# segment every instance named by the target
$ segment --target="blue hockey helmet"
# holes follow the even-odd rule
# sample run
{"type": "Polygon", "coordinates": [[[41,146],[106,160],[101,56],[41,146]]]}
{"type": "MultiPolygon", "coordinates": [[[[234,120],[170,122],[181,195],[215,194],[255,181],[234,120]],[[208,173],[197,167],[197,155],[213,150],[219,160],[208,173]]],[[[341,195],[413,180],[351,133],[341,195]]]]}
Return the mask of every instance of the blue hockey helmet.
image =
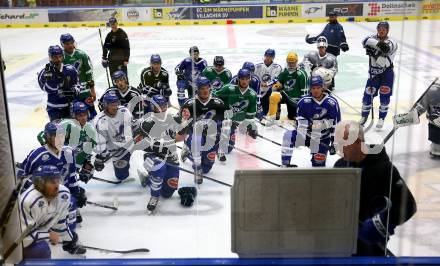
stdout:
{"type": "Polygon", "coordinates": [[[112,76],[112,78],[114,82],[115,84],[116,82],[116,81],[122,78],[124,78],[127,82],[127,77],[124,71],[120,70],[118,70],[114,72],[112,76]]]}
{"type": "Polygon", "coordinates": [[[214,66],[224,66],[225,62],[224,58],[222,57],[224,56],[215,56],[213,62],[214,66]]]}
{"type": "Polygon", "coordinates": [[[46,137],[53,136],[59,134],[65,134],[65,130],[60,124],[53,122],[49,122],[45,125],[44,132],[44,136],[46,137]]]}
{"type": "Polygon", "coordinates": [[[203,77],[199,77],[196,81],[196,83],[197,89],[201,88],[203,86],[210,86],[211,84],[210,80],[208,78],[201,76],[203,77]]]}
{"type": "Polygon", "coordinates": [[[161,64],[162,62],[160,55],[156,54],[152,54],[154,55],[151,55],[150,59],[150,63],[152,64],[157,63],[157,64],[161,64]]]}
{"type": "Polygon", "coordinates": [[[72,112],[75,116],[76,115],[80,113],[88,112],[88,108],[86,104],[82,102],[75,102],[72,107],[72,112]]]}
{"type": "Polygon", "coordinates": [[[242,69],[248,69],[252,74],[255,70],[255,65],[251,62],[245,62],[242,67],[242,69]]]}
{"type": "Polygon", "coordinates": [[[61,173],[57,167],[53,165],[42,165],[35,169],[32,173],[32,181],[35,183],[43,182],[49,180],[57,179],[61,179],[61,173]]]}
{"type": "Polygon", "coordinates": [[[112,103],[119,102],[119,98],[113,93],[112,92],[108,92],[102,97],[102,101],[104,105],[104,106],[108,106],[107,105],[112,103]]]}
{"type": "Polygon", "coordinates": [[[59,45],[55,45],[53,46],[49,46],[48,50],[48,54],[50,58],[51,57],[57,55],[63,55],[63,50],[59,45]]]}
{"type": "Polygon", "coordinates": [[[155,112],[155,109],[163,111],[161,109],[168,106],[168,101],[164,96],[160,94],[155,94],[151,99],[151,103],[155,112]]]}
{"type": "Polygon", "coordinates": [[[107,24],[111,26],[112,25],[118,22],[116,18],[115,17],[111,17],[111,19],[110,17],[107,23],[107,24]]]}
{"type": "Polygon", "coordinates": [[[238,77],[239,79],[246,78],[250,78],[251,75],[249,70],[244,68],[240,69],[238,73],[238,77]]]}
{"type": "Polygon", "coordinates": [[[314,86],[318,86],[322,87],[324,86],[324,82],[322,77],[318,75],[312,75],[310,79],[310,88],[314,86]]]}
{"type": "Polygon", "coordinates": [[[274,49],[270,49],[270,48],[266,50],[264,54],[264,56],[268,56],[274,58],[275,58],[275,51],[274,49]]]}
{"type": "Polygon", "coordinates": [[[190,46],[189,53],[190,55],[197,52],[198,54],[199,52],[199,48],[196,46],[192,46],[191,48],[190,46]]]}
{"type": "Polygon", "coordinates": [[[60,42],[62,46],[64,43],[71,42],[75,42],[75,41],[72,35],[68,33],[66,34],[62,34],[60,37],[60,42]]]}
{"type": "Polygon", "coordinates": [[[390,27],[388,22],[386,21],[382,21],[377,24],[377,29],[380,29],[378,28],[383,27],[387,29],[388,30],[389,30],[389,26],[390,27]]]}

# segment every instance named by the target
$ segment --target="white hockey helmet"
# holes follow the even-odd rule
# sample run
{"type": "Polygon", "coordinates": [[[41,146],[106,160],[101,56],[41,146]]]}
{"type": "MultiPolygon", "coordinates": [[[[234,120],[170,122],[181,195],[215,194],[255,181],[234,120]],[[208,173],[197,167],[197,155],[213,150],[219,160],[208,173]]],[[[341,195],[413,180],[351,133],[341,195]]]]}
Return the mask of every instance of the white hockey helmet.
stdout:
{"type": "Polygon", "coordinates": [[[312,73],[312,75],[317,75],[321,76],[324,82],[324,85],[327,87],[331,85],[334,74],[332,70],[327,69],[323,67],[319,67],[315,69],[314,69],[312,73]]]}
{"type": "Polygon", "coordinates": [[[326,47],[326,48],[328,47],[328,43],[326,37],[322,36],[321,36],[317,38],[317,45],[318,49],[320,47],[326,47]]]}

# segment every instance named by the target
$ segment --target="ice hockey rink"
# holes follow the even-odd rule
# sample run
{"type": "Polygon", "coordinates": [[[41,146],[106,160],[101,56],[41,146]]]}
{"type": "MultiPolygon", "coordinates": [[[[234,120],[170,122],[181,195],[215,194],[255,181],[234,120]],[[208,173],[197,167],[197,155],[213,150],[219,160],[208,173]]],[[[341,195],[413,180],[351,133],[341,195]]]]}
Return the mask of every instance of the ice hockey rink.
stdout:
{"type": "MultiPolygon", "coordinates": [[[[119,203],[119,210],[115,212],[89,205],[81,209],[84,221],[78,231],[81,243],[102,248],[117,249],[148,248],[151,253],[128,255],[104,254],[89,249],[86,258],[126,258],[133,257],[156,258],[219,258],[238,257],[231,250],[230,188],[207,180],[200,187],[196,203],[190,208],[182,208],[177,193],[169,200],[160,199],[156,214],[147,215],[146,207],[150,191],[140,186],[136,170],[142,162],[142,154],[138,151],[132,156],[130,174],[136,181],[113,185],[91,180],[85,187],[89,201],[110,204],[116,199],[119,203]]],[[[186,26],[123,27],[129,36],[131,48],[130,63],[128,67],[130,84],[137,87],[141,70],[148,65],[150,54],[157,53],[161,55],[164,67],[170,72],[170,83],[173,89],[172,104],[177,106],[174,68],[188,53],[189,46],[195,45],[199,46],[201,56],[211,65],[215,55],[224,55],[227,66],[235,75],[244,61],[261,62],[265,49],[273,47],[276,51],[275,61],[283,66],[288,52],[293,50],[298,53],[301,59],[306,52],[316,49],[315,45],[305,44],[304,37],[307,33],[318,34],[324,26],[323,22],[304,24],[186,26]]],[[[48,61],[47,46],[59,44],[59,35],[69,32],[75,37],[78,47],[88,53],[94,66],[94,74],[97,91],[100,96],[107,86],[105,72],[101,65],[101,48],[97,28],[58,28],[36,29],[0,29],[0,43],[7,67],[5,74],[15,160],[22,161],[30,150],[38,146],[36,135],[48,120],[45,110],[45,95],[38,86],[37,74],[48,61]]],[[[389,243],[389,249],[397,256],[440,256],[440,249],[440,161],[429,158],[427,119],[423,116],[419,125],[398,129],[393,138],[385,146],[392,160],[412,190],[418,205],[418,212],[410,221],[399,227],[389,243]]],[[[390,22],[390,36],[398,41],[399,47],[394,63],[396,75],[389,113],[383,130],[377,131],[374,126],[367,134],[368,143],[379,143],[392,128],[391,115],[407,111],[440,72],[440,20],[390,22]]],[[[361,44],[363,38],[375,32],[376,23],[342,22],[351,49],[338,57],[339,71],[336,77],[336,95],[359,111],[367,75],[368,59],[361,44]]],[[[234,150],[224,165],[217,161],[208,176],[233,185],[234,170],[252,168],[256,169],[275,168],[272,165],[234,150]]],[[[260,138],[255,140],[239,134],[237,146],[279,164],[280,160],[280,147],[260,138]]],[[[308,148],[300,148],[294,151],[292,162],[302,167],[312,167],[308,148]]],[[[269,128],[259,127],[259,133],[280,143],[284,130],[278,127],[269,128]]],[[[339,100],[343,120],[359,120],[359,114],[339,100]]],[[[112,167],[108,163],[104,170],[95,174],[100,178],[114,179],[112,167]]],[[[192,175],[181,173],[180,186],[194,183],[192,175]]],[[[61,258],[70,256],[58,247],[53,247],[54,257],[61,258]]],[[[328,156],[327,167],[331,167],[339,156],[328,156]]],[[[192,166],[187,162],[180,165],[187,169],[192,166]]],[[[378,97],[373,104],[379,106],[378,97]]],[[[284,108],[282,116],[287,115],[284,108]]]]}

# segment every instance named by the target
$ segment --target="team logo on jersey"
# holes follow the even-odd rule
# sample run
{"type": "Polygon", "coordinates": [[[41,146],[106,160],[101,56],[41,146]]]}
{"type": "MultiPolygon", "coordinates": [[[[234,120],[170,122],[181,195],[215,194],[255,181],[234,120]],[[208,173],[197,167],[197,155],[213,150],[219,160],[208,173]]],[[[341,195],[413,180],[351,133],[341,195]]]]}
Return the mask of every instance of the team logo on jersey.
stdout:
{"type": "Polygon", "coordinates": [[[44,206],[44,201],[39,201],[38,203],[38,207],[41,208],[45,207],[44,206]]]}
{"type": "Polygon", "coordinates": [[[78,60],[74,62],[73,65],[75,68],[75,69],[79,71],[81,67],[82,63],[80,60],[78,60]]]}
{"type": "Polygon", "coordinates": [[[321,112],[319,114],[315,114],[313,115],[313,119],[320,119],[324,117],[327,113],[328,112],[327,109],[323,108],[322,108],[321,112]]]}
{"type": "Polygon", "coordinates": [[[213,152],[209,152],[207,155],[207,158],[211,161],[215,161],[216,156],[216,152],[215,151],[211,151],[213,152]]]}
{"type": "Polygon", "coordinates": [[[212,87],[215,89],[219,89],[223,86],[223,82],[219,79],[215,79],[212,83],[212,87]]]}
{"type": "Polygon", "coordinates": [[[46,161],[49,160],[50,156],[47,154],[45,154],[41,157],[42,161],[46,161]]]}
{"type": "Polygon", "coordinates": [[[305,103],[311,103],[311,99],[309,98],[304,98],[303,101],[305,103]]]}
{"type": "Polygon", "coordinates": [[[296,79],[290,79],[292,80],[288,80],[285,87],[286,91],[289,91],[293,90],[296,83],[296,79]]]}
{"type": "Polygon", "coordinates": [[[267,74],[267,73],[263,75],[262,78],[262,82],[268,82],[272,79],[271,78],[270,74],[267,74]]]}
{"type": "Polygon", "coordinates": [[[237,102],[235,103],[230,106],[231,109],[234,114],[238,113],[243,110],[247,108],[249,104],[249,101],[247,100],[243,100],[239,102],[237,102]]]}
{"type": "Polygon", "coordinates": [[[329,97],[328,102],[330,105],[335,106],[336,105],[336,101],[332,99],[331,100],[329,97]]]}
{"type": "Polygon", "coordinates": [[[167,182],[168,186],[172,188],[177,189],[178,187],[178,181],[179,179],[175,177],[168,179],[167,182]]]}

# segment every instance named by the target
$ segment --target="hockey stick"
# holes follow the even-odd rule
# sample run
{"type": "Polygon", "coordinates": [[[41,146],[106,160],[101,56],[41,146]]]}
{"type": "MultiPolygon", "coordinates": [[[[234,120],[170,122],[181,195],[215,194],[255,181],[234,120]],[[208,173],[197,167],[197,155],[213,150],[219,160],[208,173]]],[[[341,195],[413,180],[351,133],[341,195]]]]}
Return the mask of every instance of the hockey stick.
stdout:
{"type": "Polygon", "coordinates": [[[255,154],[244,150],[235,146],[231,146],[230,144],[230,148],[231,147],[238,150],[239,151],[246,154],[256,158],[273,165],[279,167],[281,167],[281,165],[273,162],[264,158],[261,157],[255,154]]]}
{"type": "MultiPolygon", "coordinates": [[[[207,179],[219,184],[229,187],[231,187],[233,186],[229,184],[218,180],[207,176],[205,175],[200,175],[205,179],[207,179]]],[[[188,170],[183,168],[179,166],[178,168],[182,171],[190,174],[195,174],[194,171],[188,170]]]]}
{"type": "Polygon", "coordinates": [[[143,248],[134,249],[128,250],[115,250],[100,248],[96,247],[86,246],[83,245],[81,246],[87,249],[96,250],[100,252],[107,253],[115,253],[122,254],[139,253],[146,253],[150,251],[149,249],[143,248]]]}
{"type": "Polygon", "coordinates": [[[122,180],[115,181],[101,178],[93,176],[91,179],[112,184],[119,184],[133,181],[136,179],[132,178],[129,178],[122,180]]]}
{"type": "MultiPolygon", "coordinates": [[[[108,87],[111,87],[109,77],[109,72],[107,67],[105,68],[107,81],[108,83],[108,87]]],[[[99,30],[99,33],[101,45],[103,52],[104,50],[103,42],[102,39],[102,35],[100,27],[98,30],[99,30]]]]}
{"type": "Polygon", "coordinates": [[[4,261],[12,254],[17,247],[19,245],[20,245],[24,238],[28,236],[33,230],[37,228],[37,223],[35,223],[35,224],[27,226],[25,230],[22,233],[9,247],[5,252],[3,256],[4,261]]]}
{"type": "Polygon", "coordinates": [[[257,134],[257,136],[263,139],[279,146],[281,146],[283,145],[279,143],[270,139],[259,134],[257,134]]]}
{"type": "Polygon", "coordinates": [[[87,204],[99,207],[110,209],[117,211],[118,209],[116,205],[118,205],[114,202],[113,206],[111,206],[103,204],[93,202],[89,201],[86,201],[87,204]]]}
{"type": "Polygon", "coordinates": [[[24,181],[28,178],[22,178],[24,179],[19,179],[19,181],[16,186],[12,192],[6,205],[2,213],[0,218],[1,236],[4,236],[5,231],[11,215],[18,198],[19,194],[26,182],[24,181]]]}
{"type": "MultiPolygon", "coordinates": [[[[437,81],[439,78],[440,77],[436,77],[434,80],[428,87],[425,91],[413,105],[410,110],[410,111],[416,108],[417,104],[423,99],[426,94],[437,81]]],[[[395,127],[394,125],[393,128],[389,134],[384,138],[383,143],[384,144],[391,138],[397,129],[396,125],[395,127]]]]}
{"type": "Polygon", "coordinates": [[[332,91],[328,89],[326,89],[329,94],[336,97],[339,100],[345,104],[358,114],[361,114],[361,112],[354,108],[354,107],[344,100],[339,96],[332,91]]]}

